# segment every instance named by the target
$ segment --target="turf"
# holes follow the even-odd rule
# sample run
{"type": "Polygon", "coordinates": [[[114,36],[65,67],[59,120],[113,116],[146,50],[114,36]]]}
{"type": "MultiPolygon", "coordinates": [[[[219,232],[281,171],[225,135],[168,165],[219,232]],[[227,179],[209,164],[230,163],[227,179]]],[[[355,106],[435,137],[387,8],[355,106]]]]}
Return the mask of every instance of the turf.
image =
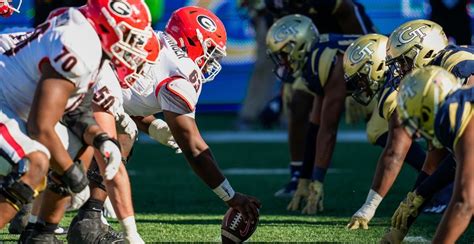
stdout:
{"type": "MultiPolygon", "coordinates": [[[[274,198],[272,194],[288,181],[288,175],[228,175],[229,180],[236,190],[256,196],[263,202],[259,227],[250,241],[287,242],[323,242],[376,243],[389,225],[391,215],[410,188],[416,178],[416,172],[405,165],[395,185],[380,207],[368,230],[356,231],[349,231],[344,228],[351,216],[364,201],[371,182],[376,162],[381,149],[364,143],[339,143],[336,148],[331,167],[338,170],[326,176],[325,187],[325,211],[315,216],[304,216],[297,212],[287,212],[285,208],[289,200],[274,198]]],[[[156,242],[195,241],[214,242],[220,240],[220,223],[227,208],[192,172],[182,155],[176,155],[170,150],[159,145],[147,144],[138,144],[132,160],[128,166],[132,182],[134,202],[137,213],[138,228],[146,242],[156,242]]],[[[220,143],[210,145],[222,169],[237,168],[286,168],[289,157],[285,143],[220,143]]],[[[411,230],[409,236],[430,240],[440,219],[440,215],[422,215],[411,230]]],[[[474,242],[474,231],[467,230],[460,242],[474,242]]],[[[5,229],[0,232],[0,241],[17,240],[17,235],[7,235],[5,229]]],[[[68,224],[74,213],[69,213],[62,224],[68,224]]],[[[114,226],[118,228],[117,222],[111,221],[114,226]]]]}

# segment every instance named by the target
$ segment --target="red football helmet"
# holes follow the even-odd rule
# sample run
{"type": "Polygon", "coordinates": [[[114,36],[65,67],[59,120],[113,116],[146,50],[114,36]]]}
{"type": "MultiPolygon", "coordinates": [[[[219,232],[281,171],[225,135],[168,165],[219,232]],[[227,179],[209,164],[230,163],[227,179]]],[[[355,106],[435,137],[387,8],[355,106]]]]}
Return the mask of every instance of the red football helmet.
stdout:
{"type": "Polygon", "coordinates": [[[213,13],[207,9],[195,6],[187,6],[176,10],[171,16],[166,26],[165,31],[169,34],[176,40],[178,44],[201,69],[203,74],[203,83],[214,79],[221,69],[221,66],[219,62],[222,57],[226,56],[226,47],[227,37],[225,27],[219,18],[213,13]]]}
{"type": "Polygon", "coordinates": [[[19,10],[21,6],[22,2],[22,0],[18,0],[14,2],[11,0],[0,0],[0,16],[5,17],[9,17],[15,12],[19,13],[20,12],[19,10]]]}
{"type": "MultiPolygon", "coordinates": [[[[110,57],[113,64],[117,67],[124,69],[122,66],[128,69],[129,74],[135,73],[139,67],[146,61],[148,54],[144,47],[151,35],[151,28],[150,24],[151,20],[151,16],[148,8],[142,0],[89,0],[87,4],[81,7],[80,10],[91,23],[100,38],[103,50],[110,57]]],[[[129,88],[131,84],[121,82],[122,87],[129,88]]]]}
{"type": "Polygon", "coordinates": [[[156,63],[159,55],[160,48],[160,44],[156,35],[152,30],[150,30],[151,34],[151,38],[149,39],[144,47],[145,51],[147,51],[148,55],[145,62],[138,66],[136,72],[130,73],[129,69],[123,65],[119,66],[115,66],[117,76],[120,82],[127,85],[127,87],[132,89],[140,94],[144,94],[148,89],[150,87],[144,87],[144,83],[137,84],[135,83],[139,78],[147,77],[150,71],[152,64],[156,63]]]}

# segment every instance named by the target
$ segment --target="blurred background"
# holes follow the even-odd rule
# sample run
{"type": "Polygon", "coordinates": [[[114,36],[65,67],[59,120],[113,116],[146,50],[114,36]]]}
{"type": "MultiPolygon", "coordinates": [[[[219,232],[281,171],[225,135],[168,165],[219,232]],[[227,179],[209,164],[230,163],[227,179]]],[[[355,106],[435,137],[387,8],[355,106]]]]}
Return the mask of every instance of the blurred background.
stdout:
{"type": "MultiPolygon", "coordinates": [[[[251,3],[256,1],[222,0],[146,0],[152,12],[154,28],[158,30],[163,29],[170,14],[179,7],[186,5],[198,5],[210,9],[220,17],[226,26],[228,35],[227,57],[223,61],[223,69],[216,79],[204,87],[198,107],[198,112],[224,112],[237,114],[244,107],[239,116],[241,122],[254,123],[265,105],[279,92],[278,82],[270,72],[273,66],[265,57],[265,49],[257,53],[256,37],[256,30],[262,32],[261,41],[267,26],[272,23],[259,24],[262,18],[255,17],[262,14],[261,10],[255,11],[251,3]],[[245,104],[247,90],[252,90],[245,104]],[[253,79],[255,84],[249,87],[249,82],[253,79]],[[273,80],[259,84],[259,80],[273,80]],[[254,71],[254,66],[260,69],[254,71]],[[260,54],[260,61],[256,58],[260,54]],[[256,65],[256,61],[262,63],[256,65]]],[[[471,44],[472,33],[465,29],[472,29],[472,19],[474,15],[474,5],[466,0],[359,0],[365,7],[368,14],[372,19],[380,33],[390,33],[396,26],[410,19],[423,18],[431,18],[442,25],[448,34],[457,36],[458,44],[471,44]],[[457,24],[448,24],[449,20],[457,24]]],[[[0,30],[11,27],[21,26],[32,27],[44,20],[52,9],[63,6],[77,6],[83,4],[86,0],[23,0],[20,14],[16,14],[9,19],[0,19],[0,30]]]]}

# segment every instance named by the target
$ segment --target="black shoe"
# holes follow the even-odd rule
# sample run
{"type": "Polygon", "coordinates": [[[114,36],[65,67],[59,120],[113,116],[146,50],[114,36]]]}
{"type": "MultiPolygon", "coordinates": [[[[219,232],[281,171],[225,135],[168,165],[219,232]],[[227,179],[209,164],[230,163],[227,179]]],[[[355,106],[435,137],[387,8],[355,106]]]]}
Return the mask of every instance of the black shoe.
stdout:
{"type": "Polygon", "coordinates": [[[22,243],[35,244],[63,244],[63,242],[57,239],[54,233],[41,233],[35,230],[34,230],[29,239],[25,242],[22,243]]]}
{"type": "Polygon", "coordinates": [[[297,188],[298,184],[298,180],[291,180],[290,182],[285,185],[285,186],[276,192],[274,194],[275,197],[282,198],[291,198],[294,194],[297,188]]]}
{"type": "Polygon", "coordinates": [[[34,224],[30,223],[26,226],[26,227],[24,231],[20,234],[20,237],[18,243],[20,244],[24,244],[29,243],[29,240],[34,231],[34,224]]]}
{"type": "Polygon", "coordinates": [[[80,210],[78,214],[74,218],[70,225],[69,230],[67,236],[68,243],[74,244],[75,243],[95,243],[99,244],[104,243],[125,243],[124,241],[123,234],[118,232],[114,231],[112,227],[103,223],[101,219],[101,212],[95,211],[90,211],[80,210]]]}
{"type": "Polygon", "coordinates": [[[21,234],[25,229],[28,223],[28,220],[32,210],[33,203],[28,203],[30,204],[25,204],[10,222],[10,224],[8,228],[9,233],[12,234],[21,234]]]}

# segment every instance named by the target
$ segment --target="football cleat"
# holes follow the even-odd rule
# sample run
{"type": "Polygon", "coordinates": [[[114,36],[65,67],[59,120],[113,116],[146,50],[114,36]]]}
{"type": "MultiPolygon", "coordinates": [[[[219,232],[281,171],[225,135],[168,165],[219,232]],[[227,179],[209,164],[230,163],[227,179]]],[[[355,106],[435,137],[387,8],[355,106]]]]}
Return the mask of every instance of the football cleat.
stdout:
{"type": "Polygon", "coordinates": [[[28,220],[32,210],[33,203],[29,203],[24,205],[11,221],[8,230],[10,234],[21,234],[25,229],[28,223],[28,220]]]}
{"type": "Polygon", "coordinates": [[[299,181],[293,180],[292,180],[288,183],[282,188],[274,193],[274,196],[280,198],[290,198],[294,195],[297,188],[298,182],[299,181]]]}

